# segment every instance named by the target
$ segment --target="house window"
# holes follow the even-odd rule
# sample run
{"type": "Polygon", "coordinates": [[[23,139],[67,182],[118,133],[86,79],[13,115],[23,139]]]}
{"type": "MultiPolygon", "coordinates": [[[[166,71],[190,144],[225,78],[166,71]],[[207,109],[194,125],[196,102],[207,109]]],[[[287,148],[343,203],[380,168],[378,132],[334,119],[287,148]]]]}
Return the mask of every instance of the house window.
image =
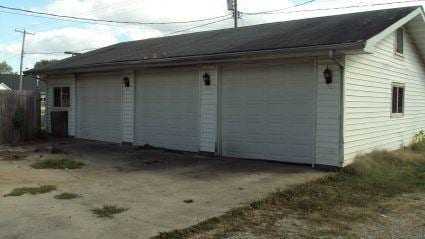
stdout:
{"type": "Polygon", "coordinates": [[[403,28],[399,28],[396,30],[395,37],[395,53],[398,55],[402,56],[404,51],[403,44],[404,46],[404,30],[403,28]]]}
{"type": "Polygon", "coordinates": [[[404,114],[404,90],[405,88],[403,84],[393,84],[392,87],[392,115],[396,116],[400,116],[404,114]]]}
{"type": "Polygon", "coordinates": [[[70,87],[54,87],[54,107],[69,107],[70,105],[70,87]]]}

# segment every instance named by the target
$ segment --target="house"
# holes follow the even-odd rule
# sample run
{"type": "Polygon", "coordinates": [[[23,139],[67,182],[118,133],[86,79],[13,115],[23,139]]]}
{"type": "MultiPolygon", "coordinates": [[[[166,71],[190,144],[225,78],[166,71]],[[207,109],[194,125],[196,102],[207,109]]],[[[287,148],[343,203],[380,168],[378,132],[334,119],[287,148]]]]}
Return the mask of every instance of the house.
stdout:
{"type": "MultiPolygon", "coordinates": [[[[379,148],[394,149],[409,143],[416,132],[425,128],[425,32],[424,13],[422,7],[407,7],[281,22],[120,43],[27,71],[28,74],[41,74],[48,83],[48,117],[58,112],[66,113],[68,135],[78,138],[136,145],[149,145],[177,150],[212,153],[226,157],[248,158],[340,167],[350,163],[356,155],[379,148]]],[[[48,118],[48,127],[50,131],[60,123],[48,118]]]]}
{"type": "MultiPolygon", "coordinates": [[[[40,90],[40,92],[42,100],[44,100],[47,87],[46,83],[37,79],[37,78],[30,76],[23,76],[23,82],[22,89],[25,90],[36,90],[36,89],[40,90]]],[[[2,84],[6,86],[11,90],[19,90],[19,86],[20,76],[16,74],[0,74],[0,84],[2,84]]]]}

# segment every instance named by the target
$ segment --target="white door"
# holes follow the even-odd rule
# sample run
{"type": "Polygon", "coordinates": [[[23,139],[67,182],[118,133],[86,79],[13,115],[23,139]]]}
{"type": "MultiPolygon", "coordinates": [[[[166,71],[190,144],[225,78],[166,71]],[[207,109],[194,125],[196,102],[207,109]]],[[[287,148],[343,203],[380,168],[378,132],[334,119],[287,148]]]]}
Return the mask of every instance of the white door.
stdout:
{"type": "Polygon", "coordinates": [[[259,65],[225,66],[222,73],[221,124],[222,152],[223,156],[271,160],[287,162],[304,163],[311,163],[313,157],[314,105],[314,64],[311,62],[305,63],[284,63],[269,65],[259,65]]]}
{"type": "Polygon", "coordinates": [[[198,151],[199,105],[199,72],[197,68],[184,68],[180,69],[142,70],[136,73],[136,138],[138,146],[148,144],[152,146],[170,149],[196,152],[198,151]]]}
{"type": "Polygon", "coordinates": [[[78,136],[79,138],[102,141],[120,143],[122,140],[121,111],[122,75],[115,73],[103,73],[101,74],[82,74],[77,76],[77,99],[78,103],[77,107],[78,115],[78,136]]]}

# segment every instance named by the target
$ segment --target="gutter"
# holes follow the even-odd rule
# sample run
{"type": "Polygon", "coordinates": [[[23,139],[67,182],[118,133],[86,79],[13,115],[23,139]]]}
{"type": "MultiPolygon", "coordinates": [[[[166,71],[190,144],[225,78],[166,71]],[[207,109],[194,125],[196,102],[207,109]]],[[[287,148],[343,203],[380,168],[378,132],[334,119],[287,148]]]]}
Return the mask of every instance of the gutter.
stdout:
{"type": "MultiPolygon", "coordinates": [[[[122,68],[139,66],[143,64],[146,65],[157,64],[161,63],[166,64],[192,60],[219,60],[225,58],[249,56],[254,55],[275,53],[273,54],[286,53],[300,53],[312,51],[327,51],[336,49],[341,50],[358,50],[364,48],[363,41],[357,41],[357,42],[338,44],[321,45],[317,46],[298,47],[279,49],[261,50],[240,52],[226,53],[208,54],[189,56],[149,59],[145,59],[128,61],[120,61],[96,64],[93,64],[75,67],[65,67],[48,70],[41,70],[36,71],[34,69],[23,72],[26,74],[37,74],[44,73],[42,74],[53,73],[75,73],[76,71],[88,69],[93,70],[97,68],[106,68],[111,70],[122,69],[122,68]]],[[[78,56],[73,58],[73,60],[77,60],[78,56]]],[[[80,56],[84,58],[84,55],[80,56]]]]}
{"type": "Polygon", "coordinates": [[[345,66],[344,62],[337,58],[336,55],[336,51],[334,50],[329,50],[329,58],[337,64],[340,68],[340,114],[339,135],[339,162],[342,166],[344,162],[344,138],[345,140],[344,133],[344,125],[345,111],[344,113],[345,107],[345,87],[344,70],[345,66]]]}

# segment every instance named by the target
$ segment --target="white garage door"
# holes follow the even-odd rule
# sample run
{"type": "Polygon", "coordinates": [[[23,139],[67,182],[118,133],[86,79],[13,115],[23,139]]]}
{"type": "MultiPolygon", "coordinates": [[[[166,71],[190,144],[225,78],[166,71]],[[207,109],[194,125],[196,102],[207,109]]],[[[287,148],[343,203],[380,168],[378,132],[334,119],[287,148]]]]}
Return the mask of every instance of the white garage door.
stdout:
{"type": "Polygon", "coordinates": [[[181,69],[151,70],[144,70],[136,73],[136,133],[137,143],[140,145],[148,144],[152,146],[178,150],[191,151],[195,152],[198,151],[199,105],[199,76],[198,69],[194,68],[185,68],[181,69]]]}
{"type": "Polygon", "coordinates": [[[313,155],[314,95],[314,63],[297,63],[272,65],[252,65],[224,67],[222,75],[222,137],[222,155],[230,157],[235,157],[261,159],[301,163],[311,163],[313,155]]]}
{"type": "Polygon", "coordinates": [[[122,139],[121,114],[122,75],[115,73],[110,73],[108,74],[82,74],[77,77],[77,94],[78,126],[78,137],[85,139],[95,140],[120,143],[122,139]]]}

